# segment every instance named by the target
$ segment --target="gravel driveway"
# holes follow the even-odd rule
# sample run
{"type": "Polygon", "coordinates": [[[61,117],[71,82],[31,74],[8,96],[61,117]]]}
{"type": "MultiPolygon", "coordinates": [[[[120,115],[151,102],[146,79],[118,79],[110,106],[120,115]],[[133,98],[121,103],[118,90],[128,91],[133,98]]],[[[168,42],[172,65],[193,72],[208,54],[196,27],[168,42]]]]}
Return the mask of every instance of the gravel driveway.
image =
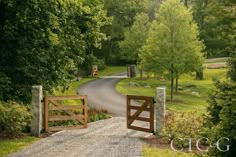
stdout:
{"type": "Polygon", "coordinates": [[[10,157],[137,157],[142,156],[142,148],[144,144],[143,138],[150,134],[142,132],[126,129],[126,119],[122,117],[113,117],[113,118],[101,121],[90,123],[86,129],[74,130],[68,130],[59,132],[41,140],[35,143],[24,150],[20,152],[10,155],[10,157]]]}
{"type": "Polygon", "coordinates": [[[122,95],[115,90],[115,86],[117,82],[123,78],[124,78],[124,75],[128,75],[126,73],[122,73],[111,77],[106,77],[98,79],[83,85],[79,88],[79,93],[82,94],[88,95],[88,102],[90,107],[100,108],[107,109],[110,114],[111,112],[112,116],[125,117],[126,115],[126,96],[122,95]]]}

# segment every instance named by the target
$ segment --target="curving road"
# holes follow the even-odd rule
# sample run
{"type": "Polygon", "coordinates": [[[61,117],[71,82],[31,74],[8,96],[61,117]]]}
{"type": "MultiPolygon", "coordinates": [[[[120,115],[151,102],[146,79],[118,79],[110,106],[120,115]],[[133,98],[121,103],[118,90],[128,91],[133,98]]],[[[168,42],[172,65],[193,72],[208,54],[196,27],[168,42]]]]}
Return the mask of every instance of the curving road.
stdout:
{"type": "Polygon", "coordinates": [[[114,78],[110,77],[100,78],[88,83],[81,86],[78,90],[79,93],[88,95],[88,102],[90,107],[94,107],[98,108],[107,109],[110,114],[111,112],[112,116],[126,117],[126,96],[122,95],[115,90],[115,87],[116,83],[123,77],[116,77],[119,76],[125,76],[126,74],[127,73],[122,73],[114,76],[114,78]]]}

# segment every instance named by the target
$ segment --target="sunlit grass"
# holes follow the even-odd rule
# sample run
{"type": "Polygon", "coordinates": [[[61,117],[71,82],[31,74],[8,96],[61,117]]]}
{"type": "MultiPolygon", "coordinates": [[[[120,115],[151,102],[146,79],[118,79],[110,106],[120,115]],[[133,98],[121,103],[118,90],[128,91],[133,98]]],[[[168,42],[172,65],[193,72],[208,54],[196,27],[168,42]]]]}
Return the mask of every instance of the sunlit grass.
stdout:
{"type": "Polygon", "coordinates": [[[125,66],[110,66],[105,69],[100,71],[98,71],[98,76],[108,76],[120,73],[125,72],[127,71],[127,67],[125,66]]]}
{"type": "Polygon", "coordinates": [[[7,155],[23,149],[28,146],[34,142],[38,140],[38,138],[28,136],[23,138],[17,139],[1,139],[0,142],[0,157],[4,157],[7,156],[7,155]]]}
{"type": "Polygon", "coordinates": [[[181,111],[198,111],[202,113],[206,111],[207,103],[207,99],[208,95],[214,87],[213,82],[213,78],[222,80],[226,79],[227,69],[204,69],[204,80],[195,80],[195,74],[186,74],[181,76],[179,82],[179,88],[180,86],[179,92],[174,94],[174,101],[170,101],[170,80],[152,78],[143,80],[139,78],[130,79],[125,79],[119,82],[116,86],[117,91],[125,95],[129,94],[133,95],[137,95],[150,96],[156,97],[156,88],[162,86],[166,86],[167,100],[167,108],[169,109],[181,111]]]}
{"type": "Polygon", "coordinates": [[[197,157],[201,156],[202,157],[207,155],[201,154],[202,155],[198,154],[198,155],[193,153],[189,153],[181,152],[174,151],[170,149],[166,149],[152,148],[145,147],[143,150],[143,156],[146,157],[197,157]]]}
{"type": "MultiPolygon", "coordinates": [[[[73,96],[78,94],[78,92],[77,92],[79,87],[82,85],[94,80],[96,79],[94,78],[83,78],[83,79],[79,81],[75,81],[70,83],[69,86],[68,90],[66,90],[63,92],[62,92],[63,87],[59,87],[59,89],[54,91],[54,95],[57,96],[73,96]]],[[[71,105],[78,105],[78,100],[66,100],[65,99],[64,104],[71,105]]],[[[80,105],[80,102],[79,103],[80,105]]]]}

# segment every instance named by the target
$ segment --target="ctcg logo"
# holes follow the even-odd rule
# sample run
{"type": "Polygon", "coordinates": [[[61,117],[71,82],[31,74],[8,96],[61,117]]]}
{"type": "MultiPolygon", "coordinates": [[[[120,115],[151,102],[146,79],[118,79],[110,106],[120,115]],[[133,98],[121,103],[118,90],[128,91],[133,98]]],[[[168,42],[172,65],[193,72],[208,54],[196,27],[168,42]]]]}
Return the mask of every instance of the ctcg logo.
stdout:
{"type": "MultiPolygon", "coordinates": [[[[198,139],[196,139],[195,144],[195,145],[198,151],[205,152],[207,152],[209,149],[209,147],[216,147],[218,151],[225,152],[229,151],[230,147],[230,145],[229,144],[225,144],[230,142],[229,138],[225,137],[223,137],[219,139],[214,143],[211,143],[211,142],[208,138],[204,137],[198,139]],[[207,147],[202,148],[201,146],[201,142],[205,142],[209,143],[209,146],[207,147]],[[223,144],[221,143],[225,143],[223,144]]],[[[183,142],[187,143],[188,147],[187,147],[190,152],[192,151],[192,147],[194,140],[195,139],[189,138],[175,138],[172,140],[171,141],[170,145],[172,150],[177,151],[183,151],[183,148],[176,148],[175,146],[176,144],[174,143],[179,142],[183,142]]]]}

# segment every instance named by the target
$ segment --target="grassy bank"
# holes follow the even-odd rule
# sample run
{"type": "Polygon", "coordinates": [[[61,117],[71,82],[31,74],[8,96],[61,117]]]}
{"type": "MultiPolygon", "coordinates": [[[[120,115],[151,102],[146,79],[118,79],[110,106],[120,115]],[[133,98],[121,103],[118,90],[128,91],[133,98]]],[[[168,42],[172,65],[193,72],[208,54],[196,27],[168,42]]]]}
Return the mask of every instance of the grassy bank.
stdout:
{"type": "Polygon", "coordinates": [[[134,95],[152,96],[155,97],[156,95],[156,88],[160,86],[165,86],[167,93],[167,108],[179,111],[189,111],[196,110],[200,112],[205,112],[207,104],[207,97],[209,92],[214,88],[212,78],[221,79],[225,79],[227,68],[223,68],[221,69],[204,69],[204,80],[196,80],[194,74],[190,75],[181,75],[179,82],[179,91],[174,96],[174,100],[170,100],[170,82],[169,80],[153,78],[147,79],[133,78],[135,79],[124,79],[117,84],[116,87],[117,91],[125,95],[129,94],[134,95]]]}
{"type": "Polygon", "coordinates": [[[0,157],[4,157],[7,156],[7,155],[23,149],[27,146],[38,140],[38,138],[30,137],[31,136],[27,136],[19,139],[0,139],[0,157]]]}
{"type": "Polygon", "coordinates": [[[168,149],[151,148],[145,147],[143,151],[143,153],[144,157],[204,157],[204,154],[195,154],[193,153],[179,152],[168,149]]]}

